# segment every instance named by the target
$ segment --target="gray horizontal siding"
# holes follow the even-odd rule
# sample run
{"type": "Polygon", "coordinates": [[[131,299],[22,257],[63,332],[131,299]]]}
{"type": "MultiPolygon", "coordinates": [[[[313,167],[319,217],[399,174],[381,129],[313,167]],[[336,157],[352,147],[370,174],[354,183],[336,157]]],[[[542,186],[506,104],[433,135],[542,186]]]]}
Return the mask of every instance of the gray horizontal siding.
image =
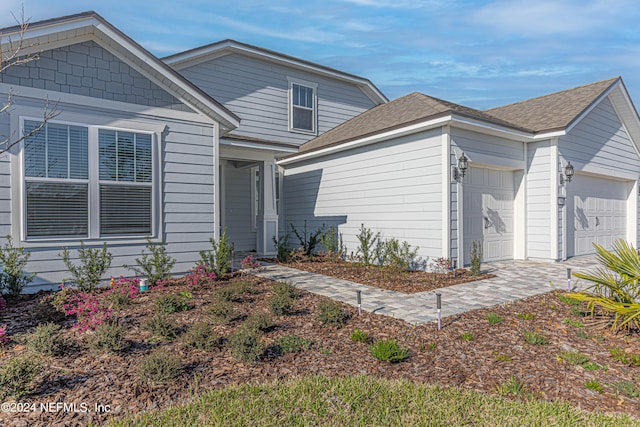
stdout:
{"type": "Polygon", "coordinates": [[[634,174],[640,173],[640,160],[628,134],[619,119],[608,97],[599,104],[579,123],[572,129],[568,135],[559,138],[559,150],[562,156],[570,161],[577,170],[602,172],[620,170],[634,174]],[[595,171],[594,167],[600,169],[595,171]]]}
{"type": "Polygon", "coordinates": [[[311,139],[313,135],[290,132],[288,117],[288,84],[287,77],[318,83],[318,132],[322,133],[367,110],[375,105],[357,86],[338,81],[237,54],[230,54],[179,71],[182,74],[241,118],[241,126],[233,132],[240,135],[297,144],[301,144],[311,139]]]}
{"type": "Polygon", "coordinates": [[[306,219],[308,230],[312,231],[325,224],[339,227],[348,252],[356,252],[358,245],[357,236],[361,224],[376,231],[381,231],[384,238],[394,237],[420,247],[420,255],[425,258],[441,256],[442,236],[442,188],[441,159],[442,151],[440,130],[436,130],[404,137],[318,159],[312,163],[302,163],[286,167],[284,180],[286,232],[290,234],[291,245],[298,245],[297,240],[291,231],[290,223],[301,231],[306,219]]]}
{"type": "Polygon", "coordinates": [[[185,111],[191,111],[188,107],[135,70],[93,41],[89,41],[40,52],[37,59],[20,65],[8,67],[0,76],[0,82],[9,84],[43,89],[149,106],[161,107],[185,111]]]}
{"type": "Polygon", "coordinates": [[[225,170],[225,221],[224,225],[227,229],[227,234],[234,245],[235,250],[245,250],[247,251],[256,249],[256,232],[252,230],[251,189],[252,183],[251,168],[235,168],[232,162],[227,162],[225,170]]]}
{"type": "Polygon", "coordinates": [[[550,239],[551,233],[551,226],[550,217],[552,208],[549,195],[551,186],[550,178],[551,172],[551,154],[549,141],[542,141],[527,144],[527,151],[527,215],[527,258],[548,259],[551,255],[550,239]]]}
{"type": "Polygon", "coordinates": [[[494,156],[497,163],[501,157],[514,160],[523,160],[524,152],[523,147],[523,143],[494,136],[453,127],[451,133],[452,148],[456,147],[460,150],[465,152],[470,159],[473,160],[473,154],[478,153],[484,155],[494,156]]]}
{"type": "MultiPolygon", "coordinates": [[[[209,238],[214,236],[215,224],[214,205],[214,146],[212,125],[199,122],[195,115],[193,121],[176,119],[168,109],[166,117],[153,117],[146,115],[129,113],[101,108],[97,104],[92,107],[62,103],[58,106],[60,113],[56,120],[93,125],[110,125],[132,130],[166,129],[161,135],[163,151],[161,155],[161,214],[159,235],[165,239],[169,253],[178,261],[173,269],[176,274],[181,274],[191,269],[199,258],[199,251],[210,248],[209,238]]],[[[30,291],[57,287],[69,275],[59,256],[63,244],[46,247],[29,241],[27,245],[32,254],[27,269],[37,274],[30,291]]],[[[1,237],[14,230],[14,240],[19,241],[18,224],[11,229],[10,218],[11,207],[18,206],[19,199],[10,204],[10,192],[8,174],[9,159],[13,162],[17,161],[17,156],[0,157],[0,232],[1,237]]],[[[124,265],[134,265],[146,244],[140,239],[139,243],[123,244],[113,240],[108,242],[108,247],[114,258],[108,276],[133,275],[124,265]]],[[[42,108],[41,103],[16,97],[16,105],[21,106],[11,114],[19,114],[22,107],[42,108]]],[[[65,242],[74,258],[79,242],[65,242]]],[[[101,247],[101,242],[87,241],[87,246],[101,247]]],[[[4,238],[0,238],[0,244],[4,244],[4,238]]]]}

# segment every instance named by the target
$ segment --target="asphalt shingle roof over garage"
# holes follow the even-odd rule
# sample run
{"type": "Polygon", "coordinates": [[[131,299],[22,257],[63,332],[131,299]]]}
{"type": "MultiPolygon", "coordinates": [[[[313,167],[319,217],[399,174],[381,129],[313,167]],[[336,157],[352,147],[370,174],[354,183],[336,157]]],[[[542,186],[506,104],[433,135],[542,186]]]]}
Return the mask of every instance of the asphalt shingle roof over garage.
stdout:
{"type": "Polygon", "coordinates": [[[302,145],[299,150],[299,154],[310,152],[400,128],[430,120],[453,115],[474,119],[533,134],[543,131],[559,130],[567,127],[608,89],[621,78],[618,77],[602,81],[489,110],[482,111],[460,105],[415,92],[369,110],[302,145]]]}

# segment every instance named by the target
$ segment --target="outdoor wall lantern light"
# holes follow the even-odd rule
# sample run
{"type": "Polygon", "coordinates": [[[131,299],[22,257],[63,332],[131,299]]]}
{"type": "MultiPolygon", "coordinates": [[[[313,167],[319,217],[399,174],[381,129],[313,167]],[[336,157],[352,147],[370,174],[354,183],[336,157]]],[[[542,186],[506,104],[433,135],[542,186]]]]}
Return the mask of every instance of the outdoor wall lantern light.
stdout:
{"type": "Polygon", "coordinates": [[[566,166],[564,168],[563,172],[565,172],[561,176],[561,183],[565,182],[569,183],[571,182],[574,175],[574,168],[572,164],[568,161],[566,166]]]}
{"type": "Polygon", "coordinates": [[[459,158],[458,161],[457,167],[454,167],[453,177],[456,182],[462,182],[467,170],[468,166],[468,159],[463,152],[459,158]]]}

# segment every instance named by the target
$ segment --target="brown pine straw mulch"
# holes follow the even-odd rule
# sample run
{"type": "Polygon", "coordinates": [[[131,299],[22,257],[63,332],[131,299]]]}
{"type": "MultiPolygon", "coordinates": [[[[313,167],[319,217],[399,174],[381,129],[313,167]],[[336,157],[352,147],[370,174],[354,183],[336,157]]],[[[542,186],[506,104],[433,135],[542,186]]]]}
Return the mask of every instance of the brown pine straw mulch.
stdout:
{"type": "MultiPolygon", "coordinates": [[[[128,307],[117,312],[118,320],[128,329],[126,350],[116,354],[89,351],[82,345],[87,336],[71,328],[74,319],[64,320],[64,334],[73,342],[64,355],[44,358],[46,369],[37,379],[32,392],[19,401],[38,403],[46,402],[85,403],[91,408],[96,404],[109,405],[111,411],[105,414],[76,412],[0,414],[0,425],[29,426],[85,425],[90,421],[98,422],[144,411],[152,411],[184,403],[199,393],[233,384],[283,381],[306,375],[321,374],[326,376],[367,375],[386,378],[405,378],[418,382],[496,393],[496,388],[513,377],[522,380],[531,396],[548,401],[566,401],[588,411],[623,412],[640,417],[640,399],[627,397],[616,391],[615,383],[630,380],[640,387],[640,367],[624,365],[611,357],[609,348],[616,347],[635,354],[640,353],[639,333],[614,335],[607,330],[569,326],[564,320],[569,319],[589,324],[588,319],[572,311],[572,307],[560,301],[555,292],[533,297],[509,305],[479,310],[444,319],[442,331],[438,331],[434,323],[417,327],[393,318],[365,312],[359,317],[354,307],[344,306],[351,317],[340,330],[321,326],[316,318],[319,303],[327,298],[302,291],[296,302],[294,315],[274,317],[276,327],[262,337],[265,349],[283,335],[295,335],[313,340],[311,347],[299,353],[282,355],[266,350],[259,362],[251,363],[238,362],[225,346],[210,352],[190,348],[183,345],[181,338],[165,342],[157,341],[140,326],[153,311],[153,300],[161,294],[191,291],[194,298],[188,301],[191,310],[171,314],[183,331],[204,318],[209,295],[218,287],[227,286],[226,280],[212,284],[191,288],[181,285],[145,292],[128,307]],[[155,347],[165,347],[181,358],[185,368],[180,378],[167,386],[151,384],[137,374],[137,364],[155,347]],[[355,328],[367,332],[374,339],[392,338],[409,349],[410,355],[406,361],[394,364],[379,361],[372,356],[367,344],[353,342],[350,337],[355,328]],[[578,351],[603,368],[591,371],[568,363],[559,356],[568,351],[578,351]],[[539,346],[527,344],[522,336],[525,330],[536,331],[548,339],[549,345],[539,346]],[[584,382],[590,378],[603,384],[602,394],[587,389],[584,382]],[[504,318],[501,323],[489,327],[487,315],[491,311],[504,318]],[[462,332],[472,333],[473,341],[461,339],[462,332]],[[533,315],[533,320],[523,319],[519,314],[533,315]]],[[[12,357],[27,352],[20,339],[37,324],[31,315],[37,298],[31,296],[0,311],[0,324],[7,323],[10,340],[0,358],[0,365],[12,357]]],[[[242,324],[248,314],[268,310],[267,302],[272,293],[273,282],[255,277],[233,279],[248,280],[256,285],[258,293],[244,296],[234,303],[239,315],[231,324],[212,326],[212,333],[225,338],[242,324]]]]}
{"type": "MultiPolygon", "coordinates": [[[[314,273],[326,275],[340,279],[347,280],[380,288],[409,294],[428,291],[449,286],[495,277],[493,274],[483,274],[472,277],[467,269],[456,269],[455,273],[451,271],[445,274],[439,274],[421,271],[401,271],[388,267],[383,267],[350,262],[340,260],[333,262],[321,262],[313,260],[297,260],[279,264],[289,267],[314,273]]],[[[270,262],[276,262],[272,258],[270,262]]]]}

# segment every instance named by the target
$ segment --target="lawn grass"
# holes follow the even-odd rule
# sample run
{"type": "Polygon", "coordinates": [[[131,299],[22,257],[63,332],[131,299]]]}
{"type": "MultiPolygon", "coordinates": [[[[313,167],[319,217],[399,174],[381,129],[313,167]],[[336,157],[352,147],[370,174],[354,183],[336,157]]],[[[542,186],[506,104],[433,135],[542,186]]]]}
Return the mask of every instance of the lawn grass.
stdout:
{"type": "Polygon", "coordinates": [[[567,404],[528,400],[511,400],[484,393],[416,384],[405,380],[386,380],[363,376],[341,378],[311,377],[261,385],[240,385],[207,392],[186,405],[162,411],[143,414],[112,422],[112,426],[294,426],[418,425],[440,426],[465,425],[498,426],[534,426],[543,425],[566,426],[637,426],[639,421],[627,415],[611,415],[583,412],[567,404]]]}

